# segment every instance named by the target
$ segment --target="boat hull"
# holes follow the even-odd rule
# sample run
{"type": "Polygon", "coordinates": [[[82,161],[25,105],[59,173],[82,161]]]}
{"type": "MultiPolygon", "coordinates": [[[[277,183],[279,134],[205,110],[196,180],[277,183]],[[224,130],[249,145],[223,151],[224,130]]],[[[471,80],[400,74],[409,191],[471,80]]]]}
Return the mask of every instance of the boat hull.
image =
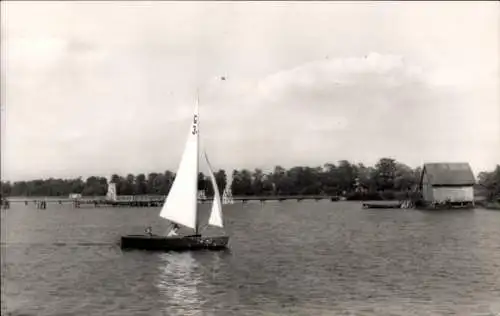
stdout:
{"type": "Polygon", "coordinates": [[[170,251],[203,250],[201,249],[214,250],[226,249],[229,241],[229,236],[221,236],[209,237],[196,235],[194,236],[174,236],[170,237],[153,235],[127,235],[121,237],[121,249],[140,249],[145,250],[170,251]]]}

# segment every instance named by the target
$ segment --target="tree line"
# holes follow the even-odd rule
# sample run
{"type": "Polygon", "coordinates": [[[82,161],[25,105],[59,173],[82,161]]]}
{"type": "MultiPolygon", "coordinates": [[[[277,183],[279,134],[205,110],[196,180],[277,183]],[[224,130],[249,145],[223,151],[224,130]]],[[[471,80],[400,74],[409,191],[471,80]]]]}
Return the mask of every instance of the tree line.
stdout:
{"type": "MultiPolygon", "coordinates": [[[[297,195],[320,195],[343,196],[349,199],[386,199],[403,198],[415,190],[419,183],[421,172],[420,167],[414,169],[391,158],[382,158],[373,166],[366,166],[361,163],[352,163],[346,160],[342,160],[335,164],[331,163],[316,167],[298,166],[287,169],[277,165],[272,172],[265,173],[260,169],[251,170],[243,169],[233,170],[229,188],[234,196],[297,195]]],[[[108,182],[105,177],[92,176],[84,180],[80,178],[72,179],[41,179],[29,181],[1,182],[1,190],[2,196],[67,196],[72,193],[79,193],[85,196],[103,196],[107,194],[108,182]]],[[[167,195],[175,178],[175,173],[168,170],[162,173],[139,174],[122,176],[115,174],[111,176],[111,182],[116,184],[117,195],[167,195]]],[[[477,188],[479,192],[491,199],[500,195],[500,164],[491,172],[479,172],[477,188]]],[[[210,178],[202,173],[198,175],[198,188],[205,191],[207,196],[213,196],[213,189],[210,178]]],[[[218,170],[215,175],[219,192],[223,192],[227,184],[227,176],[225,170],[218,170]]]]}
{"type": "Polygon", "coordinates": [[[496,200],[500,203],[500,165],[496,165],[496,167],[493,171],[489,172],[480,172],[478,175],[478,193],[483,196],[488,200],[496,200]]]}

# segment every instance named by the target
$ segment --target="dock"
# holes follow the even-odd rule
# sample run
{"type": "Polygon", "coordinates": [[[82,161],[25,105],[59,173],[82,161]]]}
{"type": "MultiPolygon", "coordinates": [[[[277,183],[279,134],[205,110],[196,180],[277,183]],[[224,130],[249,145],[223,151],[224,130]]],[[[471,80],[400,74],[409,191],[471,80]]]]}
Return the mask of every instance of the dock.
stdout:
{"type": "MultiPolygon", "coordinates": [[[[120,196],[115,200],[111,200],[104,197],[84,197],[76,199],[69,198],[47,197],[43,197],[30,199],[22,198],[15,198],[9,199],[9,203],[22,203],[26,205],[33,204],[40,209],[46,209],[48,204],[71,204],[76,208],[83,206],[106,207],[162,207],[166,197],[160,195],[158,196],[120,196]]],[[[333,202],[341,200],[338,196],[320,195],[288,195],[286,196],[240,196],[232,197],[232,201],[244,203],[255,201],[263,203],[270,201],[276,201],[281,202],[289,200],[294,200],[298,202],[306,200],[316,200],[314,201],[327,200],[333,202]]],[[[213,198],[198,198],[199,203],[208,203],[212,202],[213,198]]]]}

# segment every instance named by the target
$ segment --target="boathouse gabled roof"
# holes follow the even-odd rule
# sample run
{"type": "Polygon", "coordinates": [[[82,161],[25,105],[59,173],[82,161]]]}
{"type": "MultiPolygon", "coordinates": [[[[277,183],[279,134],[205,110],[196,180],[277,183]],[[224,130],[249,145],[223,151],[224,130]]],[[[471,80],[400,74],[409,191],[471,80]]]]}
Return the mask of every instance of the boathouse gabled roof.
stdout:
{"type": "Polygon", "coordinates": [[[423,178],[424,173],[426,173],[428,178],[431,185],[451,185],[455,186],[458,185],[462,185],[466,186],[475,184],[475,178],[471,168],[468,163],[425,163],[422,172],[421,183],[423,178]]]}

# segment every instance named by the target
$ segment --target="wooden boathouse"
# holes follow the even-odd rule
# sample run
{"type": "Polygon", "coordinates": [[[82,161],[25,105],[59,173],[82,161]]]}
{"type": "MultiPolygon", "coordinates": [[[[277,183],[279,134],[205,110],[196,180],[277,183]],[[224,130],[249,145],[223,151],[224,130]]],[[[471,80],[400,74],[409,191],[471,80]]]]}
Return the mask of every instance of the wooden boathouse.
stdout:
{"type": "Polygon", "coordinates": [[[434,208],[441,207],[474,207],[474,190],[475,178],[469,163],[425,163],[420,178],[419,188],[421,193],[421,206],[434,208]]]}

